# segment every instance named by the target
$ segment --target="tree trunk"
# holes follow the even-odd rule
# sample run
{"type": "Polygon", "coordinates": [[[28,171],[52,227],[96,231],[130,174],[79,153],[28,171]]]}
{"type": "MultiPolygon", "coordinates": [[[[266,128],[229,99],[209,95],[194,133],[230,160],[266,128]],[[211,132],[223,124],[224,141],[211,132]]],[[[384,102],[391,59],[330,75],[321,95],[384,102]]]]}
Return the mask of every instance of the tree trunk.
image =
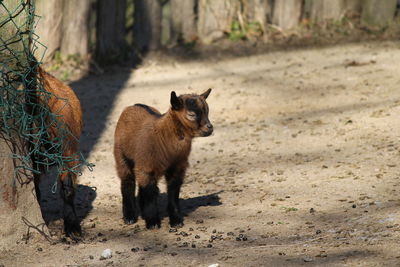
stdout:
{"type": "Polygon", "coordinates": [[[344,15],[345,11],[344,6],[344,0],[313,0],[312,3],[310,16],[312,21],[319,22],[324,21],[329,19],[333,19],[337,20],[341,19],[344,15]]]}
{"type": "MultiPolygon", "coordinates": [[[[12,152],[7,143],[1,139],[0,142],[0,241],[0,252],[8,250],[22,240],[28,229],[22,218],[24,218],[33,225],[44,224],[43,220],[38,202],[35,196],[34,183],[32,182],[26,185],[21,185],[16,181],[14,179],[14,174],[15,162],[11,159],[12,152]]],[[[23,179],[29,179],[26,177],[20,177],[23,179]]]]}
{"type": "Polygon", "coordinates": [[[171,6],[171,11],[170,15],[171,19],[171,38],[170,43],[174,44],[180,39],[184,42],[189,42],[193,41],[196,37],[195,18],[195,0],[170,0],[171,6]]]}
{"type": "Polygon", "coordinates": [[[370,26],[384,27],[390,24],[393,20],[395,14],[397,1],[395,0],[364,0],[362,8],[362,16],[361,18],[362,24],[370,26]]]}
{"type": "MultiPolygon", "coordinates": [[[[12,76],[22,77],[27,71],[29,65],[28,60],[30,54],[29,47],[30,41],[27,32],[32,29],[32,21],[27,18],[31,11],[30,5],[24,6],[20,5],[22,0],[8,0],[0,6],[0,19],[2,22],[0,29],[0,57],[2,61],[0,65],[0,77],[2,104],[0,104],[0,113],[4,115],[0,119],[0,253],[16,245],[27,232],[28,228],[22,220],[23,217],[34,225],[42,224],[43,222],[39,206],[34,194],[34,187],[33,182],[29,182],[28,174],[25,173],[22,168],[15,167],[23,165],[13,154],[22,156],[26,155],[24,149],[22,142],[17,134],[19,133],[17,123],[21,118],[8,118],[8,116],[18,113],[21,107],[20,100],[23,104],[23,99],[14,99],[15,95],[19,95],[23,97],[19,90],[23,87],[21,81],[12,76]],[[10,16],[3,7],[3,4],[10,11],[14,13],[10,16]],[[13,128],[6,131],[11,125],[13,128]],[[17,53],[17,57],[13,56],[17,53]]],[[[30,1],[23,1],[27,3],[30,1]]]]}
{"type": "Polygon", "coordinates": [[[200,41],[206,44],[212,43],[214,41],[223,37],[225,33],[231,30],[232,23],[237,15],[237,13],[239,10],[239,1],[235,0],[200,0],[198,8],[198,33],[200,41]]]}
{"type": "Polygon", "coordinates": [[[273,16],[272,22],[284,30],[293,28],[299,25],[302,12],[302,0],[276,0],[274,5],[273,16]]]}
{"type": "Polygon", "coordinates": [[[61,50],[61,54],[64,56],[73,55],[78,55],[83,59],[87,59],[89,51],[89,22],[90,0],[69,0],[64,3],[63,16],[63,22],[61,50]]]}
{"type": "Polygon", "coordinates": [[[161,47],[161,24],[162,14],[161,3],[157,0],[135,0],[134,5],[134,37],[133,37],[136,48],[141,52],[146,52],[150,50],[155,50],[161,47]]]}
{"type": "Polygon", "coordinates": [[[270,10],[269,1],[267,0],[245,0],[247,1],[243,1],[244,5],[244,13],[246,17],[247,22],[250,23],[258,23],[260,26],[264,34],[268,21],[268,15],[269,17],[271,12],[270,10]]]}
{"type": "Polygon", "coordinates": [[[47,47],[47,51],[44,47],[39,46],[37,51],[35,53],[36,59],[41,60],[44,53],[43,61],[45,62],[49,60],[53,57],[55,53],[60,47],[61,44],[62,30],[63,10],[64,0],[36,0],[36,6],[35,11],[36,15],[41,16],[41,18],[38,23],[35,32],[39,37],[40,42],[47,47]]]}
{"type": "Polygon", "coordinates": [[[125,23],[126,19],[125,15],[126,9],[126,0],[98,0],[97,17],[97,29],[96,34],[97,44],[96,51],[98,61],[105,63],[108,62],[114,62],[120,60],[124,55],[126,51],[125,34],[125,23]]]}

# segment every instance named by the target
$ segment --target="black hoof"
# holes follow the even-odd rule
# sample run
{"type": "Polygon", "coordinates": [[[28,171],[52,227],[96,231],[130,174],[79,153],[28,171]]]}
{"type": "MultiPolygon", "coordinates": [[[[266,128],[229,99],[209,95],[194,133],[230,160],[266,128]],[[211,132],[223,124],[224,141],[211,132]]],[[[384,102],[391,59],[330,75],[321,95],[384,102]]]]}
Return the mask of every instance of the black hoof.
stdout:
{"type": "Polygon", "coordinates": [[[64,222],[64,229],[66,236],[67,236],[76,241],[77,241],[81,240],[82,234],[82,230],[80,225],[78,222],[72,223],[64,222]]]}
{"type": "Polygon", "coordinates": [[[69,234],[68,237],[72,239],[71,240],[77,243],[81,242],[83,239],[81,234],[79,233],[73,232],[69,234]]]}
{"type": "Polygon", "coordinates": [[[146,228],[149,229],[159,229],[161,226],[161,222],[159,218],[155,218],[157,219],[150,219],[146,220],[146,228]]]}
{"type": "Polygon", "coordinates": [[[170,221],[170,226],[174,228],[181,228],[185,225],[184,224],[183,222],[179,223],[171,223],[170,221]]]}
{"type": "Polygon", "coordinates": [[[156,224],[152,225],[146,224],[146,228],[150,230],[159,229],[161,228],[161,225],[160,224],[156,224]]]}
{"type": "Polygon", "coordinates": [[[172,216],[174,217],[170,217],[170,226],[174,228],[178,228],[183,227],[184,223],[183,222],[183,217],[179,216],[172,216]]]}
{"type": "Polygon", "coordinates": [[[124,223],[130,225],[128,224],[133,224],[137,222],[137,219],[136,218],[130,219],[124,218],[124,223]]]}

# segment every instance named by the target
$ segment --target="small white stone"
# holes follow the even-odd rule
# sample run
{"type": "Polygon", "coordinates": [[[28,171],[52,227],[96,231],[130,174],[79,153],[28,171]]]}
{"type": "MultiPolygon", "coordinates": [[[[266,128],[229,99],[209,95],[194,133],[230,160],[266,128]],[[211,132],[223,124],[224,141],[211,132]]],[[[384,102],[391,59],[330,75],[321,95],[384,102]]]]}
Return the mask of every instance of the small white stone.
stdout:
{"type": "Polygon", "coordinates": [[[217,267],[220,265],[217,263],[215,263],[208,266],[209,267],[217,267]]]}
{"type": "Polygon", "coordinates": [[[112,257],[112,253],[111,249],[105,249],[102,253],[100,259],[108,259],[112,257]]]}

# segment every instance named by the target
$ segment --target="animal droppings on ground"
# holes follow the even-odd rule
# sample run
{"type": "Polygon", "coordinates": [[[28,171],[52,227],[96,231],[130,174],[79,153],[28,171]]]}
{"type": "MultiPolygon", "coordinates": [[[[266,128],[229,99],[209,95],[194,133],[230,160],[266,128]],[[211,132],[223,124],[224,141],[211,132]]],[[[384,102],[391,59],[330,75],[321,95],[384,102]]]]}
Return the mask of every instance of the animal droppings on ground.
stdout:
{"type": "Polygon", "coordinates": [[[89,162],[97,162],[94,171],[83,170],[79,183],[97,188],[92,210],[83,222],[84,242],[49,244],[45,241],[30,243],[20,242],[15,249],[0,257],[1,266],[14,266],[16,257],[20,266],[131,266],[208,266],[216,262],[221,266],[361,266],[398,265],[400,233],[399,185],[400,95],[398,78],[400,57],[399,42],[365,42],[359,44],[291,49],[241,57],[198,62],[180,62],[182,68],[172,68],[169,62],[161,62],[157,66],[145,64],[130,72],[123,71],[91,77],[71,84],[80,98],[85,111],[85,129],[81,144],[89,162]],[[185,215],[183,228],[171,228],[166,210],[166,184],[161,182],[159,202],[162,227],[156,230],[147,230],[142,217],[133,225],[125,225],[122,218],[122,200],[112,152],[115,123],[124,107],[138,103],[149,103],[161,110],[167,110],[170,91],[200,93],[210,87],[214,89],[209,101],[209,117],[216,128],[212,136],[194,141],[185,183],[182,188],[181,203],[185,215]],[[100,254],[106,247],[113,251],[112,258],[100,261],[100,254]],[[93,102],[92,95],[99,97],[93,102]]]}

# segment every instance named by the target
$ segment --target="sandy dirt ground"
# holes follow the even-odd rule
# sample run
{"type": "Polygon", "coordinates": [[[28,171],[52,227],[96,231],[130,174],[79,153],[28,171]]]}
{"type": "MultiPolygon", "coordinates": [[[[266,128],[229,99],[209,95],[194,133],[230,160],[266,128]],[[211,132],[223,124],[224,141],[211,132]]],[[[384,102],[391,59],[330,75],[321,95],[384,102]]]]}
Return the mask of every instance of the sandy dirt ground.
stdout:
{"type": "MultiPolygon", "coordinates": [[[[100,76],[92,76],[71,84],[81,99],[85,115],[85,127],[81,150],[96,167],[93,172],[84,170],[80,183],[97,188],[97,197],[92,211],[82,224],[85,236],[84,241],[78,244],[60,243],[52,246],[44,240],[20,244],[0,257],[0,266],[208,266],[212,264],[223,266],[400,266],[400,181],[399,177],[400,95],[400,42],[378,42],[277,51],[255,55],[224,59],[217,55],[212,59],[192,62],[149,60],[135,70],[120,70],[100,76]],[[214,89],[208,99],[211,120],[216,128],[212,137],[195,139],[190,159],[191,164],[181,195],[183,208],[186,215],[184,228],[170,229],[165,211],[161,230],[146,230],[142,218],[135,225],[125,225],[122,220],[120,187],[113,159],[113,134],[117,120],[124,107],[137,103],[144,103],[155,107],[164,112],[168,109],[170,91],[200,93],[210,87],[214,89]],[[101,260],[100,256],[104,249],[112,249],[112,258],[101,260]]],[[[162,181],[160,201],[163,210],[166,205],[165,185],[162,181]]]]}

